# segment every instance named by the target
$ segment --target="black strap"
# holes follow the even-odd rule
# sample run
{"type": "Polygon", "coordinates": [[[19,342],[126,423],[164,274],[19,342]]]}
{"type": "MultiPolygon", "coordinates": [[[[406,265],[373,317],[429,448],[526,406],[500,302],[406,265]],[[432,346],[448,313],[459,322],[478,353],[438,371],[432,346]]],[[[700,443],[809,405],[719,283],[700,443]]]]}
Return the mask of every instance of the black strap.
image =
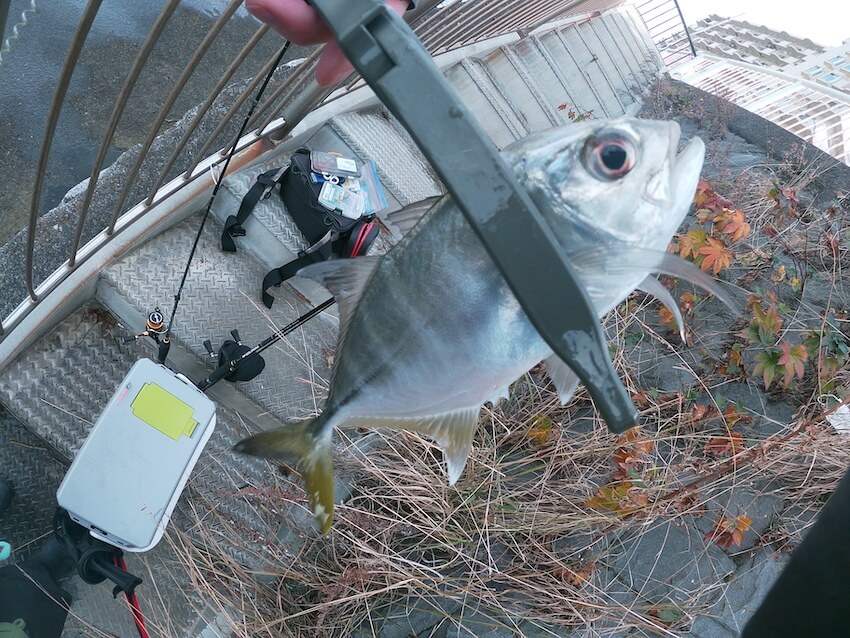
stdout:
{"type": "Polygon", "coordinates": [[[226,252],[236,252],[236,245],[232,237],[244,236],[246,232],[243,225],[261,199],[267,199],[271,194],[275,185],[282,180],[286,167],[272,169],[258,176],[257,181],[243,198],[237,215],[228,217],[225,223],[221,238],[222,250],[226,252]]]}
{"type": "Polygon", "coordinates": [[[261,294],[263,303],[267,308],[271,308],[274,301],[274,297],[267,290],[273,286],[278,286],[285,281],[297,274],[300,269],[310,264],[326,260],[330,256],[332,251],[330,243],[326,243],[320,247],[317,251],[308,253],[302,252],[299,257],[267,273],[263,281],[261,294]]]}
{"type": "Polygon", "coordinates": [[[269,294],[268,289],[279,285],[297,274],[300,269],[310,264],[328,259],[334,253],[350,258],[365,254],[379,233],[377,225],[371,217],[357,223],[352,230],[344,235],[342,247],[335,245],[337,238],[336,231],[330,231],[317,242],[308,248],[299,252],[299,257],[271,271],[264,277],[261,294],[263,302],[267,308],[271,308],[275,298],[269,294]]]}

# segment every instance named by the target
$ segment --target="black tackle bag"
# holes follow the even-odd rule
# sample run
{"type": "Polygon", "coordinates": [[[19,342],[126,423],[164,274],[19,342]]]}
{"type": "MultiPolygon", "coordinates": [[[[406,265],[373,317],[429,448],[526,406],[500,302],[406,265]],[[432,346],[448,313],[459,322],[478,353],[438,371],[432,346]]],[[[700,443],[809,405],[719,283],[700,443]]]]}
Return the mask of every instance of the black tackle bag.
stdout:
{"type": "Polygon", "coordinates": [[[295,151],[287,168],[270,170],[258,176],[257,181],[243,198],[237,215],[228,217],[221,237],[222,249],[227,252],[236,252],[236,245],[233,238],[246,235],[243,224],[260,200],[268,198],[278,184],[280,195],[286,208],[301,233],[309,243],[309,247],[299,252],[297,258],[274,269],[265,276],[262,285],[262,301],[270,309],[274,300],[267,290],[273,286],[278,286],[309,264],[325,260],[333,256],[349,258],[365,254],[378,235],[379,229],[372,216],[365,216],[355,220],[329,210],[318,202],[322,182],[315,183],[311,177],[310,151],[304,148],[295,151]]]}

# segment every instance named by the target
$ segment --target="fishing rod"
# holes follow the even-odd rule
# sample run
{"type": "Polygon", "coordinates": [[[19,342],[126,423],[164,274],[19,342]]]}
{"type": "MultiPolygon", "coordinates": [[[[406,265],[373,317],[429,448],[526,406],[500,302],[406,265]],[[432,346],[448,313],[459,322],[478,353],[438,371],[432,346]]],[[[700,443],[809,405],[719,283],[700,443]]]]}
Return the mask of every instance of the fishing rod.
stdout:
{"type": "Polygon", "coordinates": [[[282,47],[256,95],[253,100],[234,142],[227,155],[220,177],[216,182],[206,208],[187,261],[178,290],[174,298],[174,303],[167,328],[160,342],[158,361],[163,365],[170,348],[170,336],[184,286],[204,228],[217,195],[226,175],[230,162],[235,155],[238,144],[245,132],[252,116],[283,57],[292,43],[287,40],[282,47]]]}
{"type": "MultiPolygon", "coordinates": [[[[207,339],[202,343],[211,357],[218,357],[218,365],[212,373],[194,385],[204,392],[222,379],[234,382],[252,380],[264,370],[265,362],[260,354],[286,336],[335,304],[334,298],[330,298],[285,326],[252,348],[243,345],[237,329],[231,331],[232,340],[226,340],[219,349],[217,356],[213,350],[211,340],[207,339]]],[[[185,266],[167,325],[162,311],[157,307],[146,317],[146,329],[141,333],[122,339],[125,344],[142,337],[150,337],[158,346],[158,363],[164,364],[170,350],[172,330],[188,275],[204,228],[230,163],[236,152],[239,140],[243,137],[251,118],[283,57],[292,43],[286,41],[281,49],[253,100],[234,142],[227,153],[224,164],[208,202],[185,266]]]]}
{"type": "MultiPolygon", "coordinates": [[[[125,344],[142,337],[151,337],[158,344],[158,362],[163,365],[170,349],[173,325],[188,275],[204,228],[230,163],[236,152],[239,140],[243,137],[251,118],[283,57],[292,43],[286,41],[281,49],[253,100],[234,142],[228,152],[222,169],[206,207],[192,246],[174,301],[167,327],[159,307],[148,314],[145,331],[123,339],[125,344]]],[[[331,298],[289,324],[253,348],[248,348],[242,344],[237,330],[230,331],[234,341],[226,341],[219,352],[219,365],[215,371],[196,385],[203,391],[223,378],[233,381],[252,379],[263,370],[264,362],[259,354],[290,333],[331,306],[335,300],[331,298]]],[[[210,339],[203,343],[210,355],[214,356],[210,339]]]]}

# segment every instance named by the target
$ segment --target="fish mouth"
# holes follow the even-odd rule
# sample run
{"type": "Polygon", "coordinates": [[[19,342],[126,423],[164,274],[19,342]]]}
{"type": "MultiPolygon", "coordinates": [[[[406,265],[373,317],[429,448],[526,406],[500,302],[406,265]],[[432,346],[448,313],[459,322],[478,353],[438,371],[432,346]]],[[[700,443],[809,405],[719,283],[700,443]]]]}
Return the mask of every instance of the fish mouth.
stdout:
{"type": "Polygon", "coordinates": [[[677,125],[671,134],[669,166],[671,167],[670,176],[671,200],[674,210],[683,217],[687,212],[693,199],[699,180],[704,160],[705,146],[702,140],[697,137],[692,138],[681,152],[677,154],[677,150],[680,137],[680,131],[677,125]]]}
{"type": "Polygon", "coordinates": [[[705,148],[700,138],[693,138],[679,154],[677,152],[681,136],[681,129],[677,123],[669,122],[668,134],[667,157],[655,173],[651,175],[646,186],[644,197],[650,204],[665,210],[683,214],[687,211],[681,211],[683,205],[689,205],[697,185],[702,166],[705,148]]]}

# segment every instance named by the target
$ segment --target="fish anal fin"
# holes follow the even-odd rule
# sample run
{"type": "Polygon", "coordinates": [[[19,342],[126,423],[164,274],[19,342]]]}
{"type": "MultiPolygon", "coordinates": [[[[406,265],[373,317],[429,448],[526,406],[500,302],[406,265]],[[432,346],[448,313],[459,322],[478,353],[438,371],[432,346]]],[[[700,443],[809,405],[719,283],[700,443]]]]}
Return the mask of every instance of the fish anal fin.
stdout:
{"type": "Polygon", "coordinates": [[[449,484],[454,485],[461,476],[469,456],[480,413],[480,405],[431,416],[415,417],[353,417],[346,420],[346,425],[374,427],[383,427],[406,430],[422,434],[435,442],[443,452],[447,470],[449,484]]]}
{"type": "Polygon", "coordinates": [[[571,399],[579,383],[579,378],[566,363],[565,363],[556,355],[552,355],[543,362],[547,370],[547,374],[557,390],[561,404],[564,405],[571,399]]]}

